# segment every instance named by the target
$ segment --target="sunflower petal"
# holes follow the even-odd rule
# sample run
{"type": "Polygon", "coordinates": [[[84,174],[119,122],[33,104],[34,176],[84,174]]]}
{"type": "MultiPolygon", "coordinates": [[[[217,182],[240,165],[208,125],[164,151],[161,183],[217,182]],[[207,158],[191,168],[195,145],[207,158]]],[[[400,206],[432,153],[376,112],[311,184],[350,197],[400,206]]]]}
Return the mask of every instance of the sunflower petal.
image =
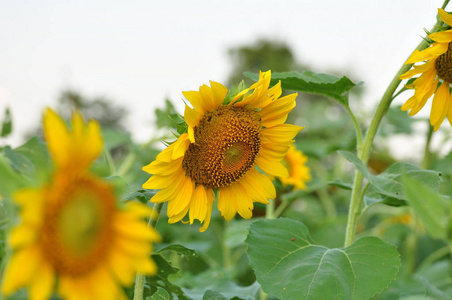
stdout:
{"type": "Polygon", "coordinates": [[[450,98],[449,85],[448,83],[444,82],[437,90],[433,99],[432,107],[430,117],[430,122],[433,127],[434,125],[434,130],[437,131],[446,116],[449,109],[450,98]]]}
{"type": "Polygon", "coordinates": [[[452,26],[452,15],[448,14],[447,12],[440,8],[438,8],[438,13],[441,18],[444,22],[450,26],[452,26]]]}

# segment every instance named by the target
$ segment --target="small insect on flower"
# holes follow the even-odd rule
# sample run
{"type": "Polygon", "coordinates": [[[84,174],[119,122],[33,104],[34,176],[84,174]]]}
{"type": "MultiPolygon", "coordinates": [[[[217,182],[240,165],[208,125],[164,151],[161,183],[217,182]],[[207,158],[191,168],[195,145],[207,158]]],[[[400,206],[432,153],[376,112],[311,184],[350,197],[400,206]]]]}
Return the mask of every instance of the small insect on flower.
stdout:
{"type": "MultiPolygon", "coordinates": [[[[434,41],[428,48],[421,51],[415,50],[405,64],[412,64],[421,62],[425,62],[420,65],[415,65],[413,69],[400,76],[400,79],[408,79],[420,74],[411,84],[407,84],[406,87],[415,90],[414,95],[405,102],[401,109],[405,111],[410,110],[409,115],[412,116],[416,114],[423,108],[430,97],[434,94],[430,116],[430,122],[436,132],[439,128],[446,116],[452,126],[452,97],[450,91],[450,84],[452,81],[452,30],[446,30],[428,35],[429,38],[434,41]]],[[[452,16],[447,13],[442,9],[438,9],[438,13],[441,18],[447,25],[452,26],[452,16]]]]}
{"type": "Polygon", "coordinates": [[[192,107],[186,105],[184,117],[189,129],[172,144],[158,155],[155,161],[144,167],[143,170],[154,175],[143,185],[143,189],[161,189],[151,200],[153,203],[168,202],[167,212],[170,223],[179,222],[188,212],[190,225],[197,218],[203,225],[199,231],[206,230],[210,222],[215,189],[218,195],[218,208],[225,220],[230,220],[237,214],[248,219],[252,217],[253,202],[268,203],[268,199],[275,198],[275,188],[266,174],[286,178],[290,175],[281,162],[301,127],[285,123],[289,112],[295,107],[296,94],[280,97],[282,93],[280,82],[270,88],[271,71],[260,73],[259,81],[228,99],[228,89],[218,82],[211,82],[210,87],[206,85],[201,86],[198,91],[183,92],[186,99],[191,103],[192,107]],[[257,167],[265,173],[259,172],[257,167]]]}
{"type": "Polygon", "coordinates": [[[129,203],[120,208],[112,186],[89,171],[90,164],[101,154],[102,140],[99,126],[94,120],[85,124],[79,112],[74,114],[72,120],[72,130],[68,129],[61,118],[53,110],[47,109],[44,119],[44,130],[49,150],[53,158],[55,169],[50,181],[37,188],[27,188],[16,192],[13,197],[15,202],[20,206],[20,224],[13,228],[9,237],[9,244],[13,251],[12,257],[7,265],[1,290],[6,296],[23,286],[28,286],[30,299],[49,299],[56,284],[57,293],[65,299],[127,299],[120,285],[132,285],[135,273],[152,274],[156,273],[156,264],[148,258],[153,243],[161,239],[156,231],[146,225],[142,218],[150,216],[150,209],[139,203],[129,203]]]}

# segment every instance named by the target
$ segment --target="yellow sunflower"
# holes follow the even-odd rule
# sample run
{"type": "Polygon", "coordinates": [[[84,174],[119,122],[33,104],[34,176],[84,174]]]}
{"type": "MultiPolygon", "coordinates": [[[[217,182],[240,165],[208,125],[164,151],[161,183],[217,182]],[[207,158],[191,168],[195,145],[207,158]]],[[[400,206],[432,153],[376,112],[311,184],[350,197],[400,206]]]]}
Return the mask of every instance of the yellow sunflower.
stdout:
{"type": "Polygon", "coordinates": [[[161,152],[153,162],[142,169],[152,175],[147,182],[143,184],[143,188],[161,190],[150,200],[155,203],[168,202],[167,212],[170,223],[179,222],[188,212],[190,225],[196,218],[203,224],[199,231],[205,231],[209,225],[216,191],[218,195],[218,208],[225,220],[231,220],[237,213],[244,218],[252,218],[253,201],[268,204],[268,199],[275,198],[275,189],[270,179],[264,174],[257,170],[256,166],[269,175],[288,177],[288,172],[281,162],[301,127],[285,123],[289,112],[294,108],[297,94],[293,94],[280,98],[282,92],[280,83],[270,88],[271,71],[260,73],[259,81],[235,96],[229,102],[227,88],[216,82],[211,82],[211,86],[204,85],[197,91],[182,92],[184,96],[191,103],[193,109],[186,105],[184,116],[189,131],[181,135],[178,140],[161,152]]]}
{"type": "MultiPolygon", "coordinates": [[[[411,83],[405,87],[415,89],[414,96],[408,99],[402,107],[402,111],[410,110],[409,115],[411,116],[417,114],[424,106],[429,98],[434,94],[430,116],[430,122],[436,132],[439,128],[446,116],[452,126],[452,97],[450,91],[450,84],[452,80],[452,30],[437,32],[427,36],[435,42],[430,47],[421,51],[415,50],[405,64],[411,64],[426,61],[420,65],[415,65],[413,69],[400,76],[400,79],[408,79],[418,74],[422,74],[411,83]]],[[[445,23],[452,27],[452,16],[447,13],[442,9],[438,9],[438,14],[445,23]]]]}
{"type": "Polygon", "coordinates": [[[151,242],[159,241],[159,235],[141,219],[150,215],[150,209],[138,203],[129,203],[119,209],[113,187],[88,171],[93,160],[98,157],[102,148],[102,140],[98,123],[91,121],[85,124],[80,114],[74,113],[72,121],[72,130],[67,129],[61,117],[48,108],[44,118],[44,130],[46,139],[55,164],[55,171],[50,181],[40,188],[28,188],[15,193],[12,198],[20,207],[20,224],[13,228],[9,237],[9,244],[13,251],[12,256],[5,270],[2,287],[2,291],[6,296],[23,286],[28,286],[30,299],[48,299],[56,286],[59,295],[66,299],[127,299],[120,285],[132,285],[136,273],[155,274],[156,267],[149,257],[152,246],[151,242]]]}
{"type": "Polygon", "coordinates": [[[310,181],[311,177],[309,167],[306,165],[308,157],[303,154],[303,152],[297,149],[292,145],[291,145],[282,163],[285,164],[289,171],[289,176],[285,178],[280,178],[282,184],[286,186],[291,185],[296,189],[306,189],[306,182],[310,181]]]}

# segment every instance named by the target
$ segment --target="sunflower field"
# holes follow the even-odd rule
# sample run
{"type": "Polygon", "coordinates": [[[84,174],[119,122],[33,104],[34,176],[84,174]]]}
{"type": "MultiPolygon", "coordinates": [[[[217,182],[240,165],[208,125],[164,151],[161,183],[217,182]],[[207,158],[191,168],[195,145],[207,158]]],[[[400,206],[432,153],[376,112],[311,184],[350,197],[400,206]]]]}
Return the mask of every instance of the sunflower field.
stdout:
{"type": "MultiPolygon", "coordinates": [[[[17,147],[3,145],[0,152],[0,299],[69,299],[198,300],[345,299],[452,299],[452,152],[447,143],[452,136],[452,15],[445,11],[446,2],[438,11],[437,21],[393,77],[370,114],[361,112],[359,99],[364,83],[343,74],[329,74],[303,68],[286,66],[281,70],[264,65],[243,70],[227,85],[208,78],[190,91],[180,91],[186,108],[178,112],[172,99],[154,111],[156,132],[146,143],[137,143],[120,123],[121,110],[98,100],[89,104],[81,96],[68,90],[62,94],[60,106],[43,108],[41,123],[24,144],[17,147]],[[413,139],[421,126],[429,128],[422,137],[423,149],[400,149],[419,153],[420,159],[400,160],[391,155],[389,140],[401,134],[413,139]],[[430,118],[412,117],[427,106],[431,107],[430,118]],[[432,146],[434,135],[442,139],[444,146],[432,146]],[[403,106],[392,105],[395,98],[404,100],[403,106]]],[[[14,117],[7,108],[2,116],[1,137],[7,137],[14,129],[14,117]]],[[[267,55],[271,46],[264,43],[262,48],[267,55]]]]}

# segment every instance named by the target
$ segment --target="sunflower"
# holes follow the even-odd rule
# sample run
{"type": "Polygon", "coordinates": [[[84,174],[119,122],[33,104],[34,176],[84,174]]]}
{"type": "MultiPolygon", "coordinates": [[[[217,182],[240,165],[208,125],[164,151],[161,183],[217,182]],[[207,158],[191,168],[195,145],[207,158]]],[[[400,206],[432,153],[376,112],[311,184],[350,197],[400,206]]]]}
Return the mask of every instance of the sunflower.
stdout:
{"type": "Polygon", "coordinates": [[[306,189],[306,182],[310,181],[311,177],[309,167],[305,166],[308,158],[303,153],[303,152],[297,149],[292,145],[291,145],[285,157],[284,156],[283,164],[285,164],[289,171],[289,176],[285,178],[279,178],[284,186],[292,185],[296,189],[306,189]]]}
{"type": "Polygon", "coordinates": [[[253,202],[268,203],[268,199],[275,198],[275,189],[267,174],[286,178],[290,174],[281,162],[301,127],[285,123],[289,112],[295,107],[296,94],[280,97],[282,92],[280,82],[274,86],[270,87],[271,72],[260,72],[259,81],[234,96],[229,96],[227,88],[216,82],[211,82],[210,87],[206,85],[201,86],[198,91],[183,92],[184,97],[191,103],[192,108],[186,104],[184,118],[188,126],[187,132],[179,136],[178,140],[162,151],[153,162],[142,169],[152,175],[147,182],[143,184],[143,188],[161,190],[150,200],[155,203],[168,202],[167,212],[170,223],[179,222],[188,212],[190,225],[197,218],[203,225],[199,231],[206,230],[210,222],[213,202],[217,193],[219,211],[226,220],[231,220],[237,213],[242,217],[248,219],[252,217],[253,202]],[[256,166],[265,173],[258,172],[256,166]]]}
{"type": "Polygon", "coordinates": [[[102,141],[98,124],[93,121],[85,124],[80,114],[74,113],[72,121],[72,132],[67,128],[61,118],[53,110],[47,109],[44,119],[44,130],[49,150],[53,157],[55,169],[50,181],[39,188],[28,188],[17,191],[12,198],[20,207],[20,224],[13,228],[9,237],[9,243],[14,252],[5,270],[2,291],[6,296],[23,286],[28,286],[30,299],[49,299],[56,285],[59,295],[66,299],[127,299],[120,286],[132,284],[136,272],[154,275],[156,267],[149,257],[153,242],[159,240],[159,235],[141,219],[150,215],[150,208],[131,201],[119,209],[113,187],[88,171],[92,161],[98,157],[102,148],[102,141]]]}
{"type": "MultiPolygon", "coordinates": [[[[414,95],[406,101],[401,110],[410,110],[409,115],[411,116],[417,114],[424,106],[429,98],[434,94],[430,116],[430,122],[436,132],[439,128],[446,116],[452,126],[452,97],[450,91],[450,84],[452,80],[452,30],[433,33],[427,36],[435,42],[429,47],[421,51],[415,50],[405,64],[412,64],[426,61],[420,65],[415,65],[413,69],[400,76],[400,79],[408,79],[418,74],[423,73],[410,84],[406,85],[406,88],[415,89],[414,95]]],[[[452,16],[447,13],[442,9],[438,9],[438,13],[441,18],[447,25],[452,26],[452,16]]]]}

